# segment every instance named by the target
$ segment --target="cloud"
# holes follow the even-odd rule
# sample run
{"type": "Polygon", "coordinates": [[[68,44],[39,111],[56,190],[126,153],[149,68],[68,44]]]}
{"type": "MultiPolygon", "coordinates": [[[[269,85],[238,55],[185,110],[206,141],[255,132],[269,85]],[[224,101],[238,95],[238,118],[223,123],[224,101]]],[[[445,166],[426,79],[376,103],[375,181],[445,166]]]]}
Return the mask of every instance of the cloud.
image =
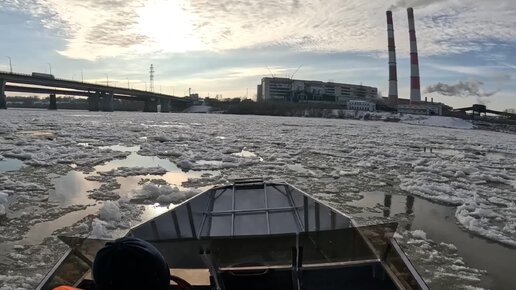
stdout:
{"type": "Polygon", "coordinates": [[[392,6],[400,8],[394,14],[399,56],[408,55],[408,38],[406,14],[401,8],[412,6],[416,8],[416,24],[421,55],[455,54],[471,51],[481,51],[500,42],[513,42],[516,37],[516,8],[512,0],[494,0],[490,1],[472,0],[449,1],[439,0],[413,0],[369,1],[365,3],[361,0],[295,0],[291,1],[271,0],[255,1],[233,0],[176,0],[172,1],[160,0],[5,0],[0,3],[0,8],[22,11],[31,15],[45,27],[62,36],[68,44],[60,52],[69,58],[95,59],[101,57],[114,57],[169,52],[197,51],[202,50],[220,52],[244,48],[283,47],[297,51],[378,53],[386,50],[385,10],[392,6]]]}

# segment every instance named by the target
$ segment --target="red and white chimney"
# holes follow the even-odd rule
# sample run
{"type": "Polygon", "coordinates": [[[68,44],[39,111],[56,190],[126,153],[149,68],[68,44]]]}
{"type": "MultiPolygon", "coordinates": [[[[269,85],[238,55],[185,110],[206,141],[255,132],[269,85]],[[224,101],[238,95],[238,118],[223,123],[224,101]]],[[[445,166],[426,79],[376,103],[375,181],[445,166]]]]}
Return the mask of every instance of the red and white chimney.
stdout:
{"type": "Polygon", "coordinates": [[[409,31],[410,43],[410,48],[411,70],[411,82],[410,101],[421,101],[420,81],[419,68],[417,46],[414,16],[413,8],[407,8],[408,18],[409,31]]]}
{"type": "Polygon", "coordinates": [[[398,94],[397,73],[396,54],[395,47],[394,28],[393,24],[392,11],[386,11],[387,19],[387,24],[388,42],[389,64],[389,89],[388,98],[389,102],[392,106],[397,107],[398,101],[398,94]]]}

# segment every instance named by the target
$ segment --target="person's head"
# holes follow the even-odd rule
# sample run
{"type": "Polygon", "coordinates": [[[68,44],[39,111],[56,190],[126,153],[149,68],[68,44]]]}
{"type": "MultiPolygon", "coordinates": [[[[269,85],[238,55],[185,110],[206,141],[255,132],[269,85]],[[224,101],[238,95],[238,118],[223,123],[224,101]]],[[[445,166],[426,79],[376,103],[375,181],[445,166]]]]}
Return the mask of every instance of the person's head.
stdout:
{"type": "Polygon", "coordinates": [[[168,289],[170,282],[170,277],[169,268],[164,258],[154,246],[149,243],[137,238],[125,237],[112,242],[108,242],[96,255],[93,265],[92,273],[94,281],[98,290],[152,290],[163,290],[168,289]]]}

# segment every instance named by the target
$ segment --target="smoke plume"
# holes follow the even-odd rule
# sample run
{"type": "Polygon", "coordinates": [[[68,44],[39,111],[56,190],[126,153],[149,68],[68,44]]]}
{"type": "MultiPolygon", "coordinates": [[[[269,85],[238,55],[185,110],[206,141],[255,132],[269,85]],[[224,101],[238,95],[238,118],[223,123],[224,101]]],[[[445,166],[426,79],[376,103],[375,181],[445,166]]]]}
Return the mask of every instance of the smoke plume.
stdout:
{"type": "Polygon", "coordinates": [[[507,82],[511,80],[512,78],[513,77],[509,74],[505,73],[496,73],[491,77],[494,81],[501,82],[507,82]]]}
{"type": "Polygon", "coordinates": [[[445,0],[399,0],[394,3],[394,4],[390,6],[389,10],[405,9],[409,7],[417,8],[421,8],[435,3],[442,2],[447,1],[445,0]]]}
{"type": "Polygon", "coordinates": [[[450,84],[439,83],[429,86],[425,89],[425,93],[437,93],[445,96],[466,97],[477,97],[477,102],[483,104],[488,103],[488,98],[494,95],[499,92],[499,90],[488,92],[484,91],[481,87],[485,84],[481,81],[477,80],[460,81],[458,84],[448,85],[450,84]]]}
{"type": "Polygon", "coordinates": [[[446,96],[451,96],[466,97],[473,96],[481,98],[485,98],[490,97],[498,93],[498,90],[489,92],[484,91],[481,87],[485,84],[481,81],[477,80],[469,80],[467,81],[461,81],[457,84],[449,85],[450,84],[439,83],[429,86],[425,90],[426,93],[437,93],[446,96]]]}

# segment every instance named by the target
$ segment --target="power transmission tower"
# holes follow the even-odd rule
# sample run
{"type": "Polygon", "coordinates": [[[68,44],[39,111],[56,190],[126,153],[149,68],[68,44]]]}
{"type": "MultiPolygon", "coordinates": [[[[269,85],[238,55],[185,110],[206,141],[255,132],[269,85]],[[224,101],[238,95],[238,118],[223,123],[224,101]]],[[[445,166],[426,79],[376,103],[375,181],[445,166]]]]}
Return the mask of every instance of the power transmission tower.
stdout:
{"type": "Polygon", "coordinates": [[[149,88],[151,92],[154,92],[154,71],[155,73],[154,68],[152,63],[150,66],[150,88],[149,88]]]}

